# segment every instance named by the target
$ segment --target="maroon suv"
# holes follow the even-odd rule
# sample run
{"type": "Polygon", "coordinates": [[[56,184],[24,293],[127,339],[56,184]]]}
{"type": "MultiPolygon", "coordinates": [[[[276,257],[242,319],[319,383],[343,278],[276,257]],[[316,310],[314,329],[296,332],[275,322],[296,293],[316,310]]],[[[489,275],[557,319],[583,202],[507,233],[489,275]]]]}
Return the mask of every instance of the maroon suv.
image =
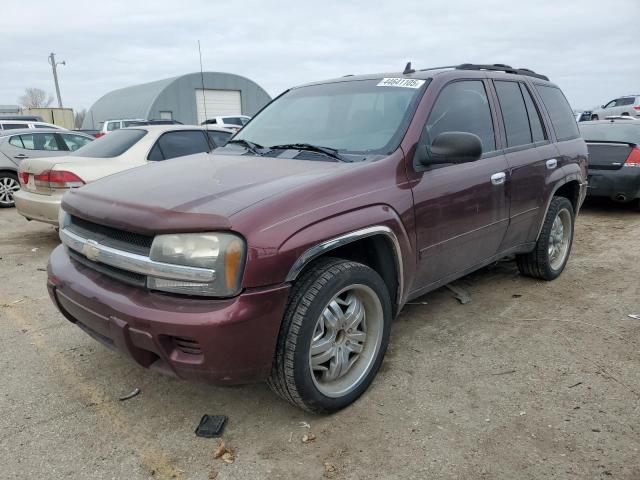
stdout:
{"type": "Polygon", "coordinates": [[[50,294],[62,314],[101,343],[129,355],[140,365],[183,378],[229,384],[265,380],[278,395],[299,407],[318,412],[334,411],[352,403],[372,383],[388,345],[391,322],[406,302],[512,253],[522,274],[546,280],[555,279],[564,270],[571,248],[575,217],[586,193],[587,150],[562,91],[540,74],[503,65],[464,65],[453,67],[377,75],[350,76],[289,89],[268,105],[225,146],[212,153],[185,157],[117,174],[71,192],[64,197],[60,226],[61,245],[51,254],[48,279],[50,294]]]}

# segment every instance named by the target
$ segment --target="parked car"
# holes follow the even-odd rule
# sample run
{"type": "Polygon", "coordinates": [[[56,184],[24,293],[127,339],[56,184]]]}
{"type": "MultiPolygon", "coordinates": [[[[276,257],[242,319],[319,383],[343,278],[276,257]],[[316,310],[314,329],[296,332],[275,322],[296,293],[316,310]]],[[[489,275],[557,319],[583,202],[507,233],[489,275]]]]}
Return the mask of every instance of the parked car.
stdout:
{"type": "Polygon", "coordinates": [[[134,124],[140,125],[141,123],[146,124],[146,119],[126,119],[108,120],[102,123],[98,137],[105,135],[111,132],[123,128],[125,128],[136,125],[134,124]]]}
{"type": "Polygon", "coordinates": [[[588,110],[584,111],[575,113],[576,122],[580,122],[587,121],[591,120],[592,111],[588,110]]]}
{"type": "Polygon", "coordinates": [[[74,151],[94,139],[88,135],[57,129],[40,129],[36,130],[25,128],[21,129],[0,131],[0,208],[14,207],[14,195],[19,189],[18,168],[23,159],[67,155],[70,151],[74,151]]]}
{"type": "Polygon", "coordinates": [[[213,127],[206,128],[178,126],[145,126],[121,129],[112,135],[101,138],[81,149],[64,157],[40,158],[21,162],[18,176],[22,189],[14,194],[15,201],[18,212],[29,220],[34,220],[57,225],[60,202],[63,194],[67,191],[111,174],[145,164],[150,161],[160,161],[197,153],[208,152],[220,145],[232,135],[230,131],[213,127]]]}
{"type": "Polygon", "coordinates": [[[582,137],[586,140],[589,152],[589,184],[588,195],[596,197],[606,197],[622,203],[636,201],[640,211],[640,121],[631,121],[627,119],[614,119],[584,122],[579,125],[582,137]]]}
{"type": "Polygon", "coordinates": [[[0,120],[0,130],[11,130],[28,128],[32,129],[37,128],[42,128],[62,130],[67,130],[62,127],[49,123],[29,120],[0,120]]]}
{"type": "Polygon", "coordinates": [[[468,65],[415,72],[408,65],[403,73],[344,77],[290,89],[267,106],[225,146],[216,152],[114,175],[65,195],[60,222],[61,245],[51,253],[47,284],[53,301],[67,318],[98,341],[131,356],[140,365],[184,378],[231,384],[265,379],[280,397],[311,412],[331,412],[347,406],[365,391],[378,371],[388,344],[392,318],[411,300],[512,253],[522,274],[551,281],[563,272],[571,250],[575,218],[586,193],[587,149],[562,91],[542,75],[501,65],[468,65]]]}
{"type": "Polygon", "coordinates": [[[601,120],[608,116],[615,116],[622,115],[636,117],[640,117],[640,95],[628,95],[612,100],[591,112],[591,120],[601,120]]]}
{"type": "Polygon", "coordinates": [[[238,115],[234,116],[217,116],[202,122],[202,125],[215,125],[220,127],[233,129],[235,131],[239,130],[248,123],[251,117],[243,115],[238,115]]]}

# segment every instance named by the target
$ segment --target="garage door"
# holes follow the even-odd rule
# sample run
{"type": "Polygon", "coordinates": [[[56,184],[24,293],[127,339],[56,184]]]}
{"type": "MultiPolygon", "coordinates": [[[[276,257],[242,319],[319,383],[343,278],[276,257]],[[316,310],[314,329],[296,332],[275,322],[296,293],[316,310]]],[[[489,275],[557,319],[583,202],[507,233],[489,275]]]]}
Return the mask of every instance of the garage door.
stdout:
{"type": "Polygon", "coordinates": [[[229,90],[201,89],[195,89],[198,125],[206,120],[216,116],[237,115],[241,115],[241,96],[240,91],[229,90]]]}

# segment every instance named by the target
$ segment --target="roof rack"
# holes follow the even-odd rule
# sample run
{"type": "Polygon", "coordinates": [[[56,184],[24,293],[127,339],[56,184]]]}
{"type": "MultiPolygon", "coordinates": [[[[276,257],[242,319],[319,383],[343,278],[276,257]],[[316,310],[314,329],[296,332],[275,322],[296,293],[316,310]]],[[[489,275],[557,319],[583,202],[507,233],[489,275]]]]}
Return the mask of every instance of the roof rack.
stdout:
{"type": "Polygon", "coordinates": [[[456,66],[455,68],[459,70],[476,70],[497,71],[501,71],[508,73],[520,75],[524,75],[548,81],[549,79],[547,76],[539,74],[529,69],[523,68],[514,68],[508,65],[502,64],[471,64],[467,63],[456,66]]]}

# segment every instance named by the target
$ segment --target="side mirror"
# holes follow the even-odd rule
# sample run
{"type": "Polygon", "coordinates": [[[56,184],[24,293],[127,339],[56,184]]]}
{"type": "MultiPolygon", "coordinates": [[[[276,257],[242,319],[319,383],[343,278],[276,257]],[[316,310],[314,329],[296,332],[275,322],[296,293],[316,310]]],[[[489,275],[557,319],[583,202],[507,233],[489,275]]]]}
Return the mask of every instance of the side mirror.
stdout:
{"type": "Polygon", "coordinates": [[[416,152],[417,159],[422,165],[427,166],[437,164],[457,164],[471,162],[478,160],[482,154],[482,143],[480,139],[477,135],[466,132],[443,132],[434,139],[430,147],[428,147],[424,144],[420,144],[416,152]]]}

